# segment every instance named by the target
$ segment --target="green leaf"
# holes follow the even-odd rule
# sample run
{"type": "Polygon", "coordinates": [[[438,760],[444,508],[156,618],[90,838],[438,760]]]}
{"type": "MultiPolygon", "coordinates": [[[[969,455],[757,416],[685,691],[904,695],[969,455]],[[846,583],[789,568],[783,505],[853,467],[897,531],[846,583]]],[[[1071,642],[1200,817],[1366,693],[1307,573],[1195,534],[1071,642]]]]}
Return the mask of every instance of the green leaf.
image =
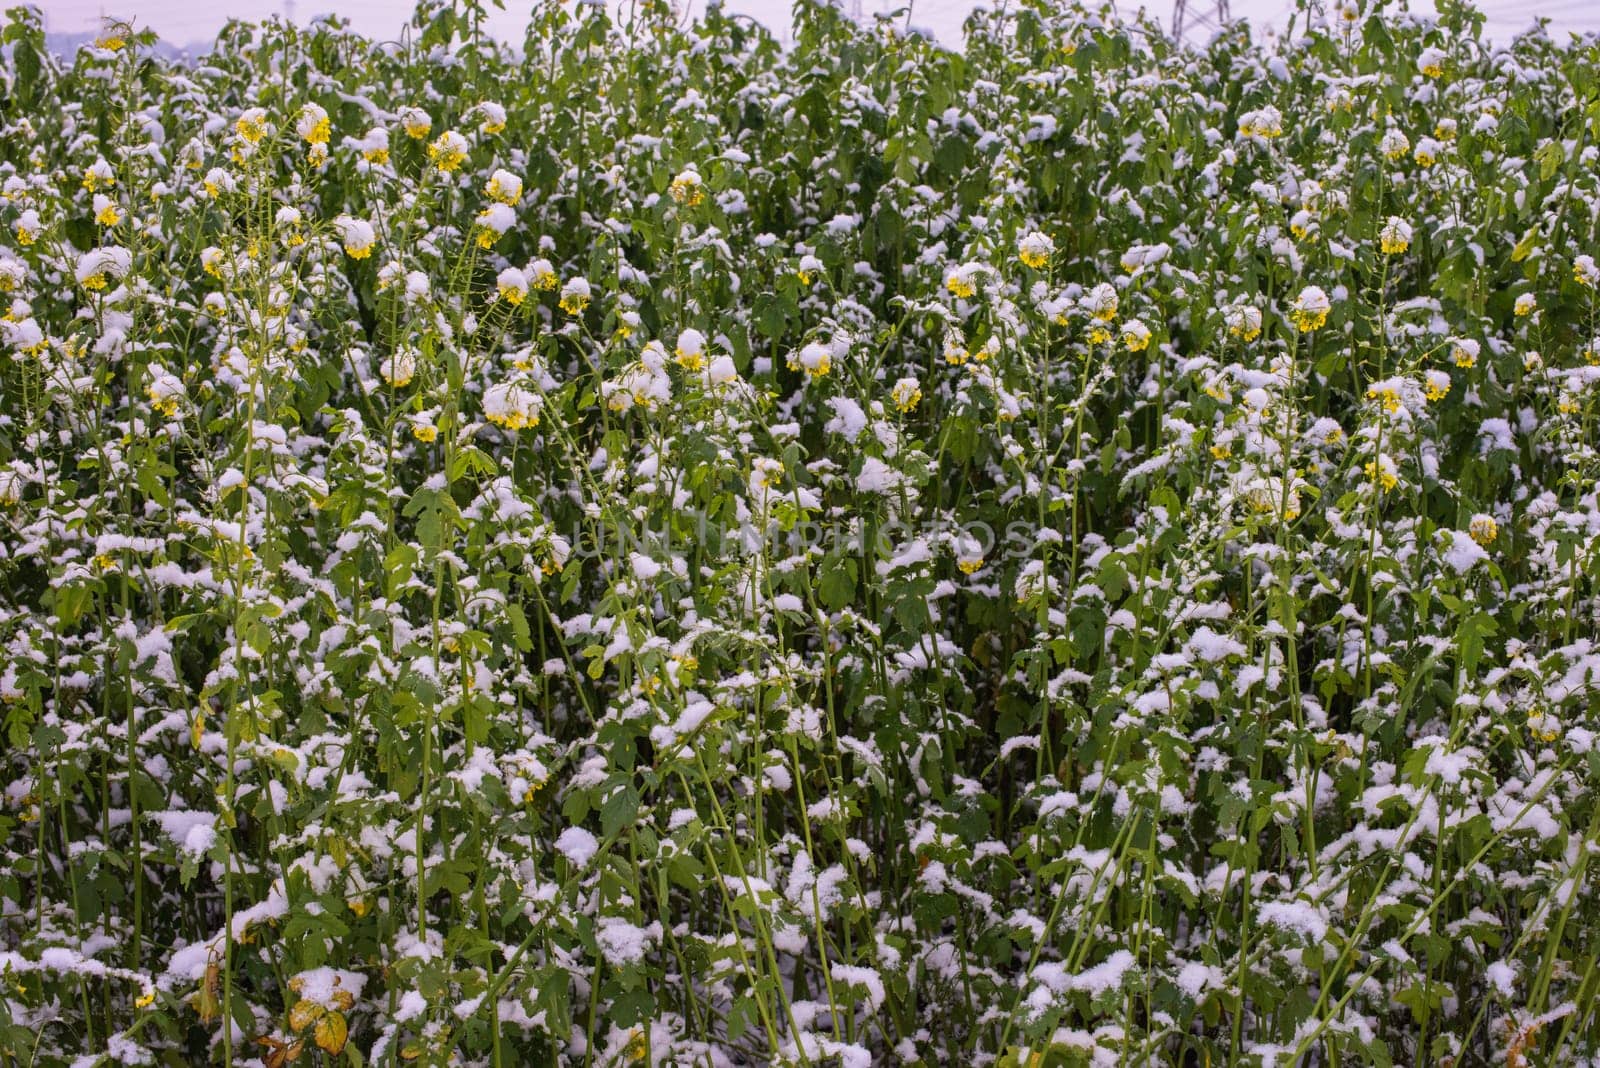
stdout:
{"type": "Polygon", "coordinates": [[[515,602],[508,602],[507,607],[507,617],[511,624],[515,645],[520,652],[526,653],[532,651],[533,646],[529,624],[521,605],[515,602]]]}
{"type": "Polygon", "coordinates": [[[1560,141],[1549,141],[1535,153],[1535,158],[1540,164],[1540,181],[1547,181],[1557,173],[1565,161],[1565,154],[1560,141]]]}
{"type": "Polygon", "coordinates": [[[1539,235],[1538,226],[1529,228],[1515,246],[1511,256],[1512,262],[1520,262],[1526,259],[1534,250],[1539,235]]]}
{"type": "Polygon", "coordinates": [[[754,304],[755,326],[761,335],[771,340],[775,340],[783,336],[788,321],[783,299],[774,293],[767,292],[757,295],[754,304]]]}
{"type": "Polygon", "coordinates": [[[1498,632],[1498,625],[1492,616],[1483,611],[1478,611],[1464,620],[1458,627],[1455,636],[1460,664],[1463,674],[1470,677],[1474,674],[1484,647],[1484,638],[1498,632]]]}
{"type": "Polygon", "coordinates": [[[637,818],[640,801],[640,796],[632,785],[625,785],[611,793],[603,803],[601,809],[601,825],[603,834],[608,837],[616,836],[625,828],[631,826],[637,818]]]}
{"type": "Polygon", "coordinates": [[[837,610],[851,603],[855,595],[858,567],[854,558],[833,555],[826,560],[819,576],[817,591],[823,605],[831,610],[837,610]]]}

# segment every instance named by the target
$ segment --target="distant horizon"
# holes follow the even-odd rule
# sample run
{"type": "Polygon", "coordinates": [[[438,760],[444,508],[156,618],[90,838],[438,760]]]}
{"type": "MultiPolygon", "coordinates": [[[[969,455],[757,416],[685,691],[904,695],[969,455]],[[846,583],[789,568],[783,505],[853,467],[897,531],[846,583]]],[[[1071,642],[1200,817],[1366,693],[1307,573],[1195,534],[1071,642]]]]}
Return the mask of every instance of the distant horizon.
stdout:
{"type": "MultiPolygon", "coordinates": [[[[50,0],[41,6],[47,33],[60,37],[95,34],[103,17],[130,18],[138,26],[154,29],[164,44],[183,52],[209,46],[230,18],[257,21],[280,14],[304,26],[319,16],[335,14],[348,20],[355,31],[368,36],[395,36],[412,14],[415,4],[393,0],[347,0],[335,10],[304,10],[314,6],[301,0],[229,0],[202,6],[183,0],[135,0],[129,4],[106,3],[102,0],[50,0]],[[137,9],[117,11],[118,6],[137,9]]],[[[1547,0],[1530,8],[1512,0],[1490,0],[1479,5],[1486,15],[1486,34],[1503,41],[1531,27],[1535,18],[1550,18],[1552,32],[1600,32],[1600,4],[1587,0],[1547,0]]],[[[989,5],[970,0],[912,0],[910,22],[948,44],[959,44],[962,24],[972,10],[989,5]]],[[[1269,33],[1286,26],[1295,8],[1294,0],[1232,0],[1233,16],[1269,33]]],[[[790,5],[781,0],[724,0],[725,11],[750,16],[781,37],[788,37],[790,5]]],[[[485,25],[490,34],[501,39],[520,39],[528,18],[510,10],[490,11],[485,25]]],[[[1153,11],[1164,26],[1171,26],[1171,3],[1162,0],[1154,4],[1112,3],[1112,8],[1153,11]]],[[[908,6],[901,0],[859,0],[861,10],[868,14],[908,6]]],[[[704,10],[704,0],[691,0],[679,5],[686,15],[700,16],[704,10]]],[[[1423,0],[1410,6],[1417,14],[1432,14],[1432,0],[1423,0]]]]}

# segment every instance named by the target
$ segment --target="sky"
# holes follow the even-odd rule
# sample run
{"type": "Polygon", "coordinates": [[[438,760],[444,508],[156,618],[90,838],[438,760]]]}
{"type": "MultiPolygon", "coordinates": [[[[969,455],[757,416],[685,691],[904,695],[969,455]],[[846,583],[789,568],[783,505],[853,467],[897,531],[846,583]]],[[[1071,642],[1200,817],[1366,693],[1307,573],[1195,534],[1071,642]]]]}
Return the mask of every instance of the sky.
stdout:
{"type": "MultiPolygon", "coordinates": [[[[210,41],[228,17],[259,18],[275,14],[288,14],[300,23],[331,9],[350,19],[356,31],[373,36],[392,36],[413,10],[412,0],[31,0],[43,9],[49,33],[76,33],[97,30],[101,16],[114,14],[154,28],[164,40],[179,46],[210,41]]],[[[1550,16],[1553,30],[1600,31],[1600,0],[1478,0],[1488,15],[1487,31],[1496,39],[1505,39],[1529,25],[1535,16],[1550,16]]],[[[959,43],[961,22],[976,0],[913,0],[912,23],[929,28],[943,41],[959,43]]],[[[1295,0],[1231,0],[1232,14],[1262,28],[1285,25],[1295,0]]],[[[727,11],[750,15],[781,32],[788,22],[788,0],[724,0],[727,11]]],[[[509,12],[491,12],[492,31],[518,39],[525,19],[509,12]]],[[[1130,13],[1142,5],[1167,23],[1173,0],[1120,0],[1130,13]]],[[[865,14],[902,6],[906,0],[858,0],[865,14]]],[[[1430,11],[1429,0],[1420,0],[1412,8],[1430,11]]],[[[519,7],[517,0],[505,0],[508,9],[519,7]]],[[[705,0],[690,0],[691,10],[699,7],[705,0]]]]}

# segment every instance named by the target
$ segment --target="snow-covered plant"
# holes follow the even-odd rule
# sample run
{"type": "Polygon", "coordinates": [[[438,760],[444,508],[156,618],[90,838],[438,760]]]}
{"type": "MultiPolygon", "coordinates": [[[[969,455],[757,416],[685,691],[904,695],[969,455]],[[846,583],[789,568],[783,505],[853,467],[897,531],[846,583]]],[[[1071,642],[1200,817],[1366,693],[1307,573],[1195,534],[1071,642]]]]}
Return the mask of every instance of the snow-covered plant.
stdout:
{"type": "Polygon", "coordinates": [[[0,54],[0,1064],[1134,1065],[1579,1064],[1600,1057],[1597,716],[1600,159],[1596,40],[1483,42],[1480,15],[1451,1],[1427,19],[1371,3],[1309,4],[1286,37],[1255,41],[1241,24],[1196,47],[1097,7],[1024,0],[972,15],[959,53],[886,20],[859,27],[830,4],[798,0],[792,46],[717,7],[685,23],[667,6],[539,3],[515,48],[482,36],[483,4],[426,0],[399,41],[366,41],[339,22],[232,24],[203,58],[163,59],[151,34],[117,23],[68,61],[49,55],[37,14],[12,10],[0,54]]]}

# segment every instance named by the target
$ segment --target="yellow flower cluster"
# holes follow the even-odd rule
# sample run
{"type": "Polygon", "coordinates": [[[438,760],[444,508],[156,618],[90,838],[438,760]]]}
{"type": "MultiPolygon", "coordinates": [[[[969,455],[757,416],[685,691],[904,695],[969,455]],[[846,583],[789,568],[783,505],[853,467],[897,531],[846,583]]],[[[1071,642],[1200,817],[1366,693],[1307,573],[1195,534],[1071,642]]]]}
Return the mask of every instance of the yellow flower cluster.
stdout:
{"type": "Polygon", "coordinates": [[[1261,334],[1263,318],[1260,310],[1252,305],[1238,304],[1230,307],[1224,311],[1224,320],[1231,335],[1247,343],[1256,340],[1261,334]]]}
{"type": "Polygon", "coordinates": [[[517,268],[506,268],[497,277],[497,292],[500,297],[513,307],[520,306],[526,298],[529,288],[525,273],[517,268]]]}
{"type": "Polygon", "coordinates": [[[1149,345],[1152,335],[1148,327],[1141,321],[1137,319],[1129,319],[1124,323],[1122,331],[1122,340],[1128,352],[1140,352],[1145,350],[1149,345]]]}
{"type": "Polygon", "coordinates": [[[1331,308],[1331,302],[1323,290],[1316,286],[1308,286],[1303,289],[1291,306],[1290,319],[1301,332],[1311,332],[1319,329],[1326,324],[1331,308]]]}
{"type": "Polygon", "coordinates": [[[490,199],[507,206],[515,206],[521,198],[523,191],[523,183],[521,178],[504,170],[496,170],[485,185],[484,192],[490,199]]]}
{"type": "Polygon", "coordinates": [[[692,208],[701,204],[705,198],[703,182],[696,170],[691,167],[679,173],[670,184],[669,191],[670,196],[677,204],[692,208]]]}
{"type": "Polygon", "coordinates": [[[1481,546],[1486,547],[1495,541],[1498,535],[1498,526],[1495,520],[1487,514],[1480,513],[1473,516],[1469,525],[1469,533],[1472,539],[1481,546]]]}
{"type": "Polygon", "coordinates": [[[1037,270],[1043,269],[1049,262],[1054,252],[1054,245],[1049,236],[1037,231],[1032,231],[1021,238],[1018,245],[1018,259],[1029,268],[1037,270]]]}
{"type": "Polygon", "coordinates": [[[1575,281],[1586,288],[1594,289],[1600,281],[1600,268],[1592,256],[1586,255],[1580,255],[1574,259],[1573,276],[1575,281]]]}
{"type": "Polygon", "coordinates": [[[891,391],[891,399],[896,409],[903,414],[908,413],[915,409],[922,399],[923,394],[918,381],[915,377],[906,377],[897,381],[891,391]]]}
{"type": "Polygon", "coordinates": [[[1424,391],[1426,399],[1430,402],[1436,402],[1443,399],[1449,392],[1451,387],[1451,380],[1448,374],[1441,371],[1430,371],[1425,375],[1424,384],[1424,391]]]}
{"type": "Polygon", "coordinates": [[[586,309],[591,299],[591,291],[588,281],[582,278],[573,278],[563,286],[558,303],[559,307],[570,315],[579,315],[586,309]]]}
{"type": "Polygon", "coordinates": [[[235,128],[239,136],[250,145],[257,145],[268,135],[269,127],[266,112],[261,108],[251,108],[242,113],[235,123],[235,128]]]}
{"type": "Polygon", "coordinates": [[[686,370],[693,372],[700,371],[705,365],[706,340],[699,330],[687,329],[680,333],[675,350],[675,362],[686,370]]]}
{"type": "Polygon", "coordinates": [[[970,272],[963,268],[958,268],[947,275],[945,284],[948,291],[959,299],[971,299],[976,293],[976,284],[970,272]]]}
{"type": "Polygon", "coordinates": [[[428,146],[428,156],[441,173],[449,174],[459,169],[465,161],[469,150],[469,145],[461,135],[452,131],[445,131],[428,146]]]}
{"type": "Polygon", "coordinates": [[[429,115],[420,108],[410,107],[401,110],[400,119],[402,127],[407,136],[414,140],[421,140],[427,137],[432,128],[432,121],[429,115]]]}
{"type": "Polygon", "coordinates": [[[297,134],[311,146],[311,158],[314,163],[325,161],[327,157],[327,146],[331,138],[331,120],[325,109],[315,103],[308,103],[302,108],[297,125],[297,134]]]}
{"type": "Polygon", "coordinates": [[[1388,385],[1369,387],[1366,393],[1367,399],[1378,402],[1385,411],[1391,414],[1398,412],[1401,406],[1400,396],[1396,389],[1388,385]]]}
{"type": "Polygon", "coordinates": [[[1240,136],[1273,139],[1281,136],[1283,132],[1283,118],[1278,109],[1269,105],[1260,109],[1249,111],[1239,117],[1238,129],[1240,136]]]}
{"type": "Polygon", "coordinates": [[[1412,229],[1406,221],[1396,216],[1390,216],[1380,233],[1380,248],[1383,253],[1391,255],[1403,253],[1409,248],[1412,236],[1412,229]]]}

